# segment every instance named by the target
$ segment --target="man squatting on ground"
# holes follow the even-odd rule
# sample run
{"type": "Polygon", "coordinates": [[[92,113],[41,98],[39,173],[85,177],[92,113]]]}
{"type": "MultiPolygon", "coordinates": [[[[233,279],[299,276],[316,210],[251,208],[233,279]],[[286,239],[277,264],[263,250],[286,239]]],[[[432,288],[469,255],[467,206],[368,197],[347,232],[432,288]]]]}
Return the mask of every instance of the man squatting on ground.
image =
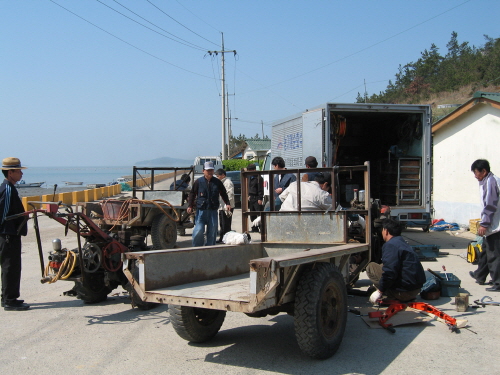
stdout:
{"type": "Polygon", "coordinates": [[[499,197],[500,189],[500,179],[491,172],[489,162],[483,159],[477,159],[471,166],[471,170],[474,174],[475,178],[479,181],[479,187],[480,197],[483,208],[481,214],[481,220],[477,232],[478,236],[484,236],[482,252],[480,253],[478,267],[475,272],[470,271],[470,275],[481,285],[485,284],[488,273],[490,274],[492,287],[485,289],[488,291],[500,291],[500,211],[499,207],[500,201],[499,197]]]}
{"type": "Polygon", "coordinates": [[[377,289],[370,297],[370,302],[374,304],[385,294],[389,299],[394,299],[404,302],[415,299],[426,280],[425,273],[416,253],[414,251],[411,246],[407,244],[401,236],[402,227],[396,220],[386,218],[383,222],[382,236],[385,242],[382,248],[382,264],[372,262],[367,265],[366,270],[367,275],[377,289]]]}
{"type": "Polygon", "coordinates": [[[27,310],[30,306],[18,299],[20,295],[21,267],[21,236],[26,236],[27,232],[27,224],[22,217],[6,221],[6,217],[24,212],[24,208],[18,194],[15,184],[22,179],[23,174],[22,170],[27,168],[22,166],[18,158],[9,157],[4,159],[1,168],[5,178],[3,182],[0,186],[0,257],[2,286],[1,301],[1,305],[6,310],[12,310],[16,311],[27,310]]]}
{"type": "Polygon", "coordinates": [[[193,187],[189,195],[187,212],[191,215],[196,204],[195,226],[193,230],[192,241],[192,246],[210,246],[215,245],[218,226],[219,195],[226,205],[226,210],[230,211],[231,207],[229,199],[225,188],[222,182],[218,178],[213,178],[214,174],[214,167],[212,162],[205,162],[203,172],[204,176],[199,178],[194,182],[193,187]],[[205,232],[206,225],[206,244],[204,238],[205,232]]]}
{"type": "MultiPolygon", "coordinates": [[[[249,177],[248,184],[249,206],[249,210],[252,212],[259,211],[263,211],[263,198],[264,194],[263,185],[263,178],[259,175],[253,175],[249,177]]],[[[247,171],[256,171],[256,164],[249,164],[247,167],[247,171]]],[[[259,232],[258,226],[252,225],[252,232],[259,232]]],[[[253,222],[256,218],[261,216],[254,215],[250,215],[250,220],[253,222]]]]}
{"type": "MultiPolygon", "coordinates": [[[[232,217],[233,212],[234,208],[228,211],[225,209],[227,208],[224,202],[220,196],[219,201],[219,212],[220,234],[219,239],[216,243],[222,243],[223,237],[227,232],[231,231],[232,217]]],[[[224,169],[218,169],[215,173],[216,177],[222,182],[225,188],[230,202],[230,206],[233,207],[235,206],[234,191],[234,185],[230,178],[226,178],[226,173],[224,169]]]]}

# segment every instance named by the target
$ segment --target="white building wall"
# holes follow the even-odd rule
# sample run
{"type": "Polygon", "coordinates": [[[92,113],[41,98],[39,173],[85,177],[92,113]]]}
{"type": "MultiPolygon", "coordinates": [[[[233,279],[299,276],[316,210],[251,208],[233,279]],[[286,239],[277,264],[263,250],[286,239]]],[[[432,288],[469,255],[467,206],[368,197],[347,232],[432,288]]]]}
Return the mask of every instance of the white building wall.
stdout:
{"type": "Polygon", "coordinates": [[[433,136],[433,196],[434,218],[468,225],[470,219],[480,218],[481,207],[479,199],[478,183],[470,169],[471,164],[477,159],[487,159],[490,163],[491,171],[500,176],[500,111],[488,104],[478,104],[469,111],[435,132],[433,136]]]}

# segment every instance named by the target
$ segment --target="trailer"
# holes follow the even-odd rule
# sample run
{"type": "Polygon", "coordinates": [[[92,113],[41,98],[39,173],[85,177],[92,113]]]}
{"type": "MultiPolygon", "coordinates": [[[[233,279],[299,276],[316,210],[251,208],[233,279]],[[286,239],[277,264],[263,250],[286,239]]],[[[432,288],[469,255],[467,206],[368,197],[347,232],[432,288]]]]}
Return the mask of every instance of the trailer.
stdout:
{"type": "MultiPolygon", "coordinates": [[[[145,303],[168,303],[171,322],[179,336],[191,342],[204,342],[214,337],[221,328],[227,311],[244,313],[251,317],[261,317],[282,312],[293,315],[296,338],[301,351],[314,358],[327,358],[333,355],[342,341],[347,319],[347,284],[359,274],[371,257],[372,237],[372,220],[377,220],[371,200],[367,199],[348,209],[320,211],[302,211],[299,204],[298,211],[262,211],[261,239],[247,244],[129,252],[123,254],[123,271],[138,297],[145,303]],[[359,216],[363,218],[366,225],[364,229],[358,227],[359,216]]],[[[358,166],[318,169],[334,178],[340,173],[350,174],[362,181],[366,196],[370,196],[369,163],[358,166]]],[[[248,176],[270,174],[270,182],[275,173],[304,173],[300,169],[283,171],[262,171],[242,172],[242,196],[247,197],[248,176]]],[[[246,229],[249,213],[247,199],[242,199],[242,224],[246,229]]],[[[297,192],[300,198],[300,183],[297,192]]]]}
{"type": "MultiPolygon", "coordinates": [[[[299,168],[304,166],[305,157],[315,156],[321,167],[356,165],[369,160],[371,166],[371,176],[372,198],[379,199],[382,204],[390,207],[392,217],[406,226],[417,226],[428,232],[431,222],[431,105],[388,104],[358,103],[354,104],[340,103],[327,103],[275,122],[272,127],[272,137],[271,156],[282,156],[287,168],[299,168]]],[[[344,207],[354,198],[354,189],[361,190],[359,181],[346,177],[342,189],[337,191],[337,201],[344,207]]]]}

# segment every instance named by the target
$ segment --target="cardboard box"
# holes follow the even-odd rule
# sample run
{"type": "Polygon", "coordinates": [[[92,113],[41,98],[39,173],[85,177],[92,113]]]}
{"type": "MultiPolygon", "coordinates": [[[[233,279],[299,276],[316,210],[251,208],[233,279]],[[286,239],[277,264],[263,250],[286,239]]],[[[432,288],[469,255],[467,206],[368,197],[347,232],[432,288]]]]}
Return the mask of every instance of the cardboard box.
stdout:
{"type": "Polygon", "coordinates": [[[469,220],[469,229],[471,233],[476,234],[477,234],[477,230],[479,225],[479,223],[481,219],[473,219],[469,220]]]}

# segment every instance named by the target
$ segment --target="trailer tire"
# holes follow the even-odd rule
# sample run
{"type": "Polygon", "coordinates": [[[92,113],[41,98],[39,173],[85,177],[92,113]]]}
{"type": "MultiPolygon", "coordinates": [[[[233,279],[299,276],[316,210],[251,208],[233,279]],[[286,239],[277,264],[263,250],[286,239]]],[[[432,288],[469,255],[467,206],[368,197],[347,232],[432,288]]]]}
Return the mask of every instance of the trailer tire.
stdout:
{"type": "Polygon", "coordinates": [[[219,331],[225,318],[226,311],[208,309],[174,305],[169,305],[169,310],[170,320],[177,334],[182,338],[190,342],[202,343],[212,339],[219,331]]]}
{"type": "Polygon", "coordinates": [[[99,272],[94,273],[85,273],[84,275],[83,282],[79,281],[75,281],[75,285],[73,289],[76,293],[77,298],[82,300],[85,303],[89,304],[101,302],[106,300],[108,295],[114,288],[106,285],[104,279],[104,274],[99,272]]]}
{"type": "Polygon", "coordinates": [[[151,230],[151,234],[153,249],[169,249],[174,247],[176,243],[177,239],[177,230],[176,223],[166,215],[160,212],[153,220],[151,230]]]}
{"type": "Polygon", "coordinates": [[[342,341],[347,320],[347,293],[345,283],[342,275],[334,265],[329,263],[317,263],[304,272],[298,283],[295,295],[294,318],[294,324],[296,339],[301,350],[312,358],[321,359],[329,358],[336,352],[342,341]]]}

